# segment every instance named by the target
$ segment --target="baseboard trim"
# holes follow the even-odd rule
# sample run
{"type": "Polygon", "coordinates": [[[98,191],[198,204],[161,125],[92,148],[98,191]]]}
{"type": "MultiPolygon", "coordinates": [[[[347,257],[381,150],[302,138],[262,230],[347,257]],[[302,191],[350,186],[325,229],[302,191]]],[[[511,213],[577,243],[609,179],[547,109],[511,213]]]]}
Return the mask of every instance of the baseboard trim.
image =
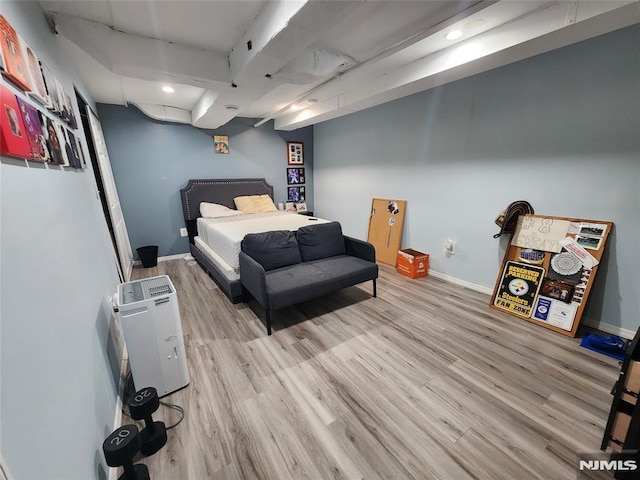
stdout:
{"type": "Polygon", "coordinates": [[[123,404],[124,392],[126,381],[126,371],[128,359],[128,354],[125,346],[123,349],[123,355],[120,367],[119,382],[118,389],[118,393],[115,416],[114,418],[113,429],[114,430],[118,428],[122,425],[122,417],[123,415],[122,410],[123,404]]]}
{"type": "Polygon", "coordinates": [[[187,252],[185,253],[184,253],[172,255],[160,257],[159,256],[158,261],[162,262],[167,261],[178,259],[184,259],[186,256],[191,255],[187,252]]]}
{"type": "MultiPolygon", "coordinates": [[[[182,254],[178,254],[165,256],[158,257],[158,262],[162,262],[179,259],[183,259],[191,254],[187,253],[180,253],[182,254]]],[[[142,262],[140,260],[136,260],[135,262],[134,260],[134,266],[142,266],[142,262]]]]}
{"type": "MultiPolygon", "coordinates": [[[[116,404],[116,408],[112,431],[114,431],[122,425],[124,392],[126,384],[126,376],[128,357],[128,353],[125,345],[123,345],[122,359],[120,367],[118,390],[118,394],[116,404]]],[[[118,468],[110,468],[108,480],[118,480],[118,468]]]]}
{"type": "Polygon", "coordinates": [[[599,321],[596,319],[584,317],[581,323],[586,326],[593,328],[597,330],[622,337],[626,339],[633,339],[635,335],[635,332],[618,326],[599,321]]]}
{"type": "MultiPolygon", "coordinates": [[[[583,317],[581,323],[581,324],[597,330],[622,337],[628,339],[633,339],[635,335],[634,331],[623,328],[619,326],[606,323],[593,318],[583,317]]],[[[469,282],[435,271],[430,270],[429,275],[447,282],[462,286],[478,292],[486,294],[490,296],[493,294],[493,289],[469,282]]]]}
{"type": "Polygon", "coordinates": [[[429,275],[442,280],[458,285],[468,288],[475,291],[489,295],[492,295],[493,289],[459,279],[455,277],[444,274],[436,271],[430,270],[429,275]]]}

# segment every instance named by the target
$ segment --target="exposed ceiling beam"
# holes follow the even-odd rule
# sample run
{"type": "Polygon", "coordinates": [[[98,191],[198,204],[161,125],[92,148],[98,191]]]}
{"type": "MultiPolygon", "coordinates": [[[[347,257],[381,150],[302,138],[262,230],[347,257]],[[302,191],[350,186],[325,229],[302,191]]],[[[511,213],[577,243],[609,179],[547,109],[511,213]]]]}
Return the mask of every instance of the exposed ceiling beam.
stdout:
{"type": "Polygon", "coordinates": [[[102,23],[86,20],[66,14],[55,13],[53,19],[56,30],[114,73],[143,80],[176,82],[203,88],[219,88],[232,82],[226,52],[211,51],[177,44],[118,31],[102,23]]]}
{"type": "Polygon", "coordinates": [[[313,95],[324,100],[303,110],[282,115],[275,119],[275,129],[289,131],[345,115],[501,66],[590,38],[640,22],[640,1],[589,3],[588,8],[578,15],[570,12],[570,2],[561,2],[490,30],[467,41],[434,53],[390,72],[386,71],[373,75],[369,72],[356,72],[350,77],[328,82],[313,95]],[[367,90],[362,89],[363,78],[366,74],[367,90]]]}
{"type": "Polygon", "coordinates": [[[325,32],[326,26],[335,23],[341,17],[363,4],[364,0],[353,1],[297,0],[281,2],[272,1],[268,3],[229,54],[229,63],[234,89],[225,88],[214,98],[205,94],[198,106],[198,111],[193,113],[193,124],[198,127],[215,129],[226,123],[240,112],[241,115],[243,105],[250,105],[278,86],[284,83],[283,79],[269,77],[300,55],[309,52],[308,47],[314,44],[325,32]],[[228,110],[227,105],[237,105],[239,110],[228,110]]]}

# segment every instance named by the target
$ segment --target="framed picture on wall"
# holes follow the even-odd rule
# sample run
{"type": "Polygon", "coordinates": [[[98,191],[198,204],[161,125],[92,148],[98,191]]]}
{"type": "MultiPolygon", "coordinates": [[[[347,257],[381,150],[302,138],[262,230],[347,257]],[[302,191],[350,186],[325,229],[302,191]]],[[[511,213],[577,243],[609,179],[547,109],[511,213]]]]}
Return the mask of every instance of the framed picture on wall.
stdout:
{"type": "Polygon", "coordinates": [[[297,168],[287,168],[287,185],[304,184],[305,182],[305,168],[297,168]]]}
{"type": "Polygon", "coordinates": [[[46,107],[49,105],[50,100],[47,92],[43,75],[41,70],[40,63],[35,53],[29,46],[25,46],[27,61],[32,82],[31,86],[32,90],[27,93],[33,100],[46,107]]]}
{"type": "Polygon", "coordinates": [[[11,89],[0,83],[0,154],[25,159],[33,159],[33,152],[28,137],[27,132],[16,96],[11,89]]]}
{"type": "Polygon", "coordinates": [[[229,137],[226,135],[215,135],[213,139],[214,139],[214,152],[217,154],[229,154],[229,137]]]}
{"type": "Polygon", "coordinates": [[[304,147],[302,142],[291,142],[287,141],[287,153],[288,165],[304,165],[304,147]]]}
{"type": "Polygon", "coordinates": [[[20,89],[24,91],[31,91],[31,79],[23,49],[24,43],[22,39],[4,16],[0,14],[0,47],[3,53],[4,65],[2,75],[20,89]]]}
{"type": "Polygon", "coordinates": [[[25,128],[25,133],[30,145],[31,150],[31,154],[28,159],[37,161],[44,162],[46,156],[43,150],[46,150],[43,139],[43,132],[37,109],[29,103],[16,95],[16,97],[25,128]]]}
{"type": "Polygon", "coordinates": [[[288,187],[288,201],[297,203],[306,201],[305,186],[296,186],[292,187],[288,187]]]}

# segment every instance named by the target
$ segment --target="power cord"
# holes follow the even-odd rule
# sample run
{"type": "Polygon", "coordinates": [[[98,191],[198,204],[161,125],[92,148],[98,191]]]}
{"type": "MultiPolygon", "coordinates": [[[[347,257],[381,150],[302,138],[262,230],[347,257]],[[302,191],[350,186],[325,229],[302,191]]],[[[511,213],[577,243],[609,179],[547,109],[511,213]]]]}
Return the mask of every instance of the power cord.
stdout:
{"type": "MultiPolygon", "coordinates": [[[[135,394],[135,389],[132,374],[129,370],[125,381],[124,394],[122,413],[129,418],[133,420],[129,412],[127,407],[129,398],[135,394]]],[[[180,413],[180,417],[177,422],[170,426],[165,427],[167,431],[175,427],[182,422],[185,416],[185,412],[184,408],[178,405],[162,401],[159,401],[160,404],[170,409],[178,411],[180,413]]]]}
{"type": "Polygon", "coordinates": [[[180,417],[178,421],[172,425],[165,428],[169,430],[175,427],[179,424],[181,423],[185,416],[185,410],[180,406],[175,404],[171,404],[166,402],[160,401],[160,404],[170,409],[176,410],[180,413],[180,417]]]}

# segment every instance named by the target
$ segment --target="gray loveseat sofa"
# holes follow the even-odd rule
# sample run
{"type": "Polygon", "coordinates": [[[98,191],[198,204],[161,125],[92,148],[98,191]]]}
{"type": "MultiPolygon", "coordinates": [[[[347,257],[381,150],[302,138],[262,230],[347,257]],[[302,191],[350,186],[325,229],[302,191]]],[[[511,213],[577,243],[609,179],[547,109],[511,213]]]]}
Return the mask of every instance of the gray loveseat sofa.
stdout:
{"type": "Polygon", "coordinates": [[[270,311],[283,308],[327,294],[331,292],[367,281],[373,280],[373,297],[376,297],[376,280],[378,276],[378,267],[375,261],[375,248],[369,243],[343,235],[340,225],[337,221],[301,227],[296,234],[290,231],[275,231],[246,235],[241,244],[241,251],[239,255],[240,275],[243,287],[253,296],[265,311],[267,331],[271,336],[270,311]]]}

